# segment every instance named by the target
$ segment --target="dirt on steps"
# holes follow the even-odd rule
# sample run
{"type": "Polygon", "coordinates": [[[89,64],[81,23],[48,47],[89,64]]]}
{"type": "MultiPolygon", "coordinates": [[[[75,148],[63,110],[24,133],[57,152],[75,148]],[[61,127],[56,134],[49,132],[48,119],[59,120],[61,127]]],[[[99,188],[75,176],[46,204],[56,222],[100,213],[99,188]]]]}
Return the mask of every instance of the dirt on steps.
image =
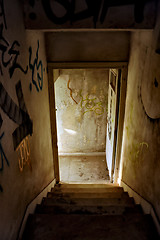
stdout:
{"type": "Polygon", "coordinates": [[[140,206],[134,204],[133,198],[129,198],[128,193],[124,193],[123,189],[117,186],[107,185],[104,184],[98,188],[97,184],[92,185],[90,184],[84,185],[78,184],[76,187],[73,183],[72,185],[58,185],[43,200],[41,204],[36,207],[35,213],[29,216],[23,236],[23,240],[91,240],[158,240],[159,238],[150,215],[144,215],[140,206]]]}

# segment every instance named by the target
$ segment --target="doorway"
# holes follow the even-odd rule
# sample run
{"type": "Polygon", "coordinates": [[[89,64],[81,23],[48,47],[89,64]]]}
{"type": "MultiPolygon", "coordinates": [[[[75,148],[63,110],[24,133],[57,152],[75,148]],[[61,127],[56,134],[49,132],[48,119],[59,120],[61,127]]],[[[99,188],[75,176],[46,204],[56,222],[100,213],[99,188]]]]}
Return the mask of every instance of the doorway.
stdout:
{"type": "Polygon", "coordinates": [[[60,172],[60,180],[63,182],[97,182],[101,183],[106,182],[109,178],[107,169],[105,153],[106,141],[107,116],[108,100],[109,69],[58,69],[53,71],[53,73],[56,78],[54,78],[55,100],[57,125],[58,149],[60,172]]]}
{"type": "MultiPolygon", "coordinates": [[[[109,174],[107,166],[106,155],[108,118],[109,84],[110,71],[108,66],[104,68],[105,67],[91,68],[92,63],[88,69],[84,63],[85,67],[77,67],[72,64],[72,68],[68,66],[63,68],[63,64],[58,68],[52,65],[56,64],[51,64],[49,67],[49,90],[51,114],[52,140],[53,149],[59,149],[59,151],[52,151],[58,153],[57,154],[57,162],[55,165],[55,153],[54,154],[54,163],[57,170],[57,175],[61,181],[72,182],[104,183],[109,181],[109,174]],[[51,104],[51,99],[53,102],[53,96],[56,103],[51,104]],[[53,117],[58,120],[54,122],[53,117]],[[55,137],[57,138],[58,135],[58,140],[55,141],[55,137]],[[58,176],[60,169],[60,177],[58,176]],[[52,79],[52,85],[51,82],[51,77],[52,79]]],[[[114,158],[116,158],[117,147],[115,144],[114,154],[114,158]]],[[[114,161],[114,166],[116,165],[114,161]]]]}

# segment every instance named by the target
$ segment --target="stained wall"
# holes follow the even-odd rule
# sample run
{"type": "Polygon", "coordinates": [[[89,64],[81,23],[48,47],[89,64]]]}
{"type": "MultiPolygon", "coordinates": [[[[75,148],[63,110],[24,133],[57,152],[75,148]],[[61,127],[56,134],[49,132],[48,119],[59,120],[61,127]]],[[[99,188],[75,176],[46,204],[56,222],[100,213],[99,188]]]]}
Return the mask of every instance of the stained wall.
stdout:
{"type": "Polygon", "coordinates": [[[81,69],[69,70],[60,70],[60,75],[55,83],[55,89],[56,111],[57,122],[58,144],[58,148],[60,153],[88,152],[105,152],[106,138],[107,115],[108,93],[108,80],[109,74],[107,69],[81,69]]]}
{"type": "Polygon", "coordinates": [[[93,62],[100,61],[128,61],[129,53],[130,36],[130,32],[125,31],[121,31],[117,32],[113,31],[112,32],[108,31],[101,32],[95,31],[85,31],[78,31],[56,32],[45,32],[46,48],[47,61],[61,62],[72,61],[78,62],[83,61],[89,61],[93,62]]]}
{"type": "MultiPolygon", "coordinates": [[[[122,156],[123,165],[122,180],[153,205],[159,217],[160,217],[160,189],[159,185],[160,179],[160,150],[159,146],[160,142],[160,67],[160,56],[157,50],[159,49],[160,16],[158,16],[157,23],[154,30],[149,32],[138,32],[132,33],[131,42],[131,46],[129,63],[128,74],[127,90],[126,109],[124,129],[122,156]]],[[[160,12],[160,8],[158,8],[158,12],[160,12]]]]}
{"type": "MultiPolygon", "coordinates": [[[[20,224],[26,208],[27,204],[31,202],[37,195],[54,177],[50,127],[47,74],[46,69],[46,60],[43,33],[36,31],[29,32],[24,29],[21,1],[13,0],[0,1],[0,12],[3,14],[0,17],[0,27],[1,31],[0,36],[0,238],[4,240],[12,239],[16,239],[20,224]],[[19,161],[20,150],[16,151],[20,142],[24,144],[23,150],[29,149],[26,145],[26,136],[28,136],[30,146],[30,160],[26,158],[27,162],[23,161],[19,161]]],[[[21,154],[24,156],[24,152],[21,154]]]]}

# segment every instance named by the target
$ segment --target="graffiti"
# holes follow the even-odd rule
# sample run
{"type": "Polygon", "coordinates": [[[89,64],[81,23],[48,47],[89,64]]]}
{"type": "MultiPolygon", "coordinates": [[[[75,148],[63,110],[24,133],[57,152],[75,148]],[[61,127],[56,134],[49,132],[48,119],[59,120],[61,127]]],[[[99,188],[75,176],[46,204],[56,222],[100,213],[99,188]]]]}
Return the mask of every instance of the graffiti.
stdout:
{"type": "MultiPolygon", "coordinates": [[[[9,167],[9,163],[7,158],[5,154],[1,143],[1,139],[3,138],[4,134],[4,132],[3,132],[0,137],[0,161],[1,159],[0,171],[4,170],[3,169],[4,163],[3,163],[4,161],[4,159],[9,167]]],[[[0,130],[3,122],[1,115],[0,113],[0,130]]],[[[3,189],[0,183],[0,192],[3,192],[3,189]]]]}
{"type": "Polygon", "coordinates": [[[76,100],[73,98],[72,94],[72,90],[69,86],[70,80],[68,80],[67,86],[70,91],[70,96],[75,103],[78,104],[76,100]]]}
{"type": "Polygon", "coordinates": [[[5,28],[6,30],[7,28],[6,19],[5,15],[4,6],[4,1],[2,0],[0,0],[0,19],[2,17],[5,28]]]}
{"type": "Polygon", "coordinates": [[[19,104],[19,106],[13,101],[7,92],[1,82],[0,85],[0,106],[2,109],[7,115],[11,120],[19,125],[17,129],[13,132],[12,137],[13,135],[13,141],[14,149],[16,149],[20,142],[28,135],[32,135],[33,129],[33,124],[27,112],[27,111],[24,100],[23,95],[21,84],[20,80],[16,85],[16,92],[19,104]]]}
{"type": "Polygon", "coordinates": [[[144,147],[148,148],[148,143],[144,142],[142,142],[136,145],[136,150],[137,150],[135,154],[135,157],[138,158],[139,158],[139,157],[142,153],[142,152],[144,149],[144,147]]]}
{"type": "MultiPolygon", "coordinates": [[[[157,122],[158,124],[160,121],[160,117],[158,116],[159,117],[154,117],[154,118],[150,116],[147,112],[145,105],[143,101],[142,94],[142,79],[141,82],[138,88],[138,98],[139,98],[144,112],[149,121],[153,123],[157,122]]],[[[154,85],[157,89],[158,86],[158,82],[155,77],[154,85]]]]}
{"type": "Polygon", "coordinates": [[[97,115],[102,115],[104,113],[104,109],[102,105],[102,102],[98,101],[97,103],[97,98],[89,98],[89,94],[87,94],[84,98],[82,95],[82,91],[80,92],[80,96],[82,99],[80,103],[82,109],[83,108],[86,110],[82,113],[84,114],[88,112],[92,112],[92,111],[97,115]]]}
{"type": "MultiPolygon", "coordinates": [[[[121,1],[115,0],[110,1],[108,0],[104,1],[100,0],[91,1],[93,0],[84,0],[84,4],[87,8],[80,12],[78,12],[76,8],[77,4],[77,0],[70,0],[72,1],[66,0],[42,0],[42,4],[44,9],[44,11],[49,20],[56,24],[60,24],[60,25],[65,23],[69,20],[71,24],[77,21],[79,21],[92,17],[94,26],[96,28],[97,21],[103,24],[107,16],[108,10],[111,7],[123,6],[128,5],[134,5],[134,14],[135,22],[140,23],[144,20],[144,10],[146,2],[149,2],[153,0],[151,0],[145,1],[147,0],[138,1],[134,0],[130,0],[126,2],[126,0],[121,1]],[[54,2],[59,4],[65,10],[65,14],[63,16],[59,16],[54,12],[52,7],[54,3],[54,2]]],[[[32,13],[29,17],[33,20],[37,17],[32,13]]],[[[34,4],[34,1],[30,1],[30,4],[33,8],[34,4]]]]}
{"type": "Polygon", "coordinates": [[[32,168],[30,156],[30,147],[28,135],[19,145],[16,150],[18,154],[18,158],[19,168],[22,173],[24,167],[26,164],[27,163],[31,171],[32,171],[32,168]]]}
{"type": "MultiPolygon", "coordinates": [[[[33,12],[32,11],[29,15],[30,19],[35,20],[36,18],[36,14],[33,12]]],[[[29,3],[31,7],[34,7],[35,3],[35,0],[29,0],[29,3]]]]}
{"type": "Polygon", "coordinates": [[[4,137],[4,131],[0,136],[0,161],[1,159],[0,171],[3,171],[4,165],[4,161],[6,161],[6,163],[9,167],[9,163],[3,149],[2,144],[1,142],[3,137],[4,137]]]}
{"type": "Polygon", "coordinates": [[[4,36],[4,29],[7,29],[6,19],[5,18],[4,5],[2,0],[0,2],[0,6],[1,10],[0,12],[0,16],[3,17],[3,22],[5,23],[0,23],[0,50],[1,54],[0,71],[1,75],[3,75],[3,67],[5,68],[9,67],[9,75],[11,79],[13,75],[15,70],[18,69],[22,71],[22,72],[26,74],[28,70],[28,65],[24,71],[23,67],[16,61],[18,61],[18,57],[20,54],[19,50],[16,49],[20,47],[20,46],[19,42],[16,40],[11,44],[10,45],[8,41],[4,36]]]}
{"type": "Polygon", "coordinates": [[[0,130],[3,122],[3,120],[0,113],[0,130]]]}
{"type": "Polygon", "coordinates": [[[147,142],[142,142],[138,143],[133,143],[131,146],[129,157],[130,161],[131,159],[135,165],[139,165],[140,161],[142,162],[144,157],[144,153],[147,149],[148,151],[149,146],[147,142]]]}
{"type": "Polygon", "coordinates": [[[39,39],[37,43],[38,44],[36,54],[36,56],[33,62],[33,64],[31,63],[32,55],[32,47],[29,48],[29,67],[32,72],[32,83],[30,83],[30,92],[32,89],[32,84],[34,85],[38,93],[41,89],[42,91],[43,85],[43,71],[46,69],[43,69],[43,64],[41,60],[39,60],[39,39]]]}

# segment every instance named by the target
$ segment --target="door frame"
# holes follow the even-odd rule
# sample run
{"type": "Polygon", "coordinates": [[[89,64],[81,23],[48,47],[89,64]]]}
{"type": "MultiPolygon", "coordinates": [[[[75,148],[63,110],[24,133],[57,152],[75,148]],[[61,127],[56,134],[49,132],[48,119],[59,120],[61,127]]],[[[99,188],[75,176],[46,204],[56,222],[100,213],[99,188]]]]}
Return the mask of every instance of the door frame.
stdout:
{"type": "Polygon", "coordinates": [[[117,182],[119,176],[119,172],[121,159],[121,149],[122,145],[123,129],[124,121],[125,105],[126,97],[127,75],[127,70],[128,62],[49,62],[47,63],[48,77],[48,82],[49,104],[50,114],[51,132],[52,146],[53,156],[53,160],[54,172],[56,180],[56,182],[60,182],[59,165],[58,154],[57,137],[56,116],[55,102],[54,81],[54,77],[53,70],[58,69],[99,69],[97,68],[106,69],[121,69],[121,84],[120,93],[119,114],[118,128],[117,135],[117,142],[115,150],[115,168],[114,172],[115,172],[114,182],[118,183],[117,182]]]}

